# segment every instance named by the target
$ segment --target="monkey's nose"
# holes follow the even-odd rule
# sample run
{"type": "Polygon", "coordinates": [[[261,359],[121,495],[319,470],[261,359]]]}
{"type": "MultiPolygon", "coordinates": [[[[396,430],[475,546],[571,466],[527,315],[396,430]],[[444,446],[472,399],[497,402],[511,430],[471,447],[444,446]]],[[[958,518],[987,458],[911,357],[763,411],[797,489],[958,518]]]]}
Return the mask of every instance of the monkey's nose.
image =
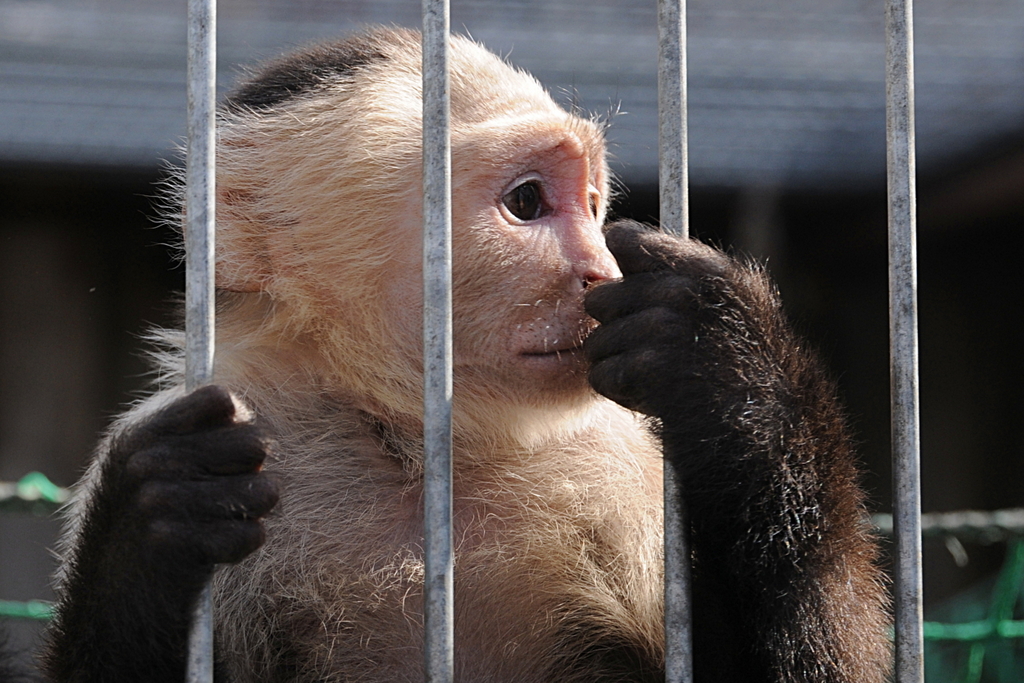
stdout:
{"type": "Polygon", "coordinates": [[[562,246],[565,254],[573,264],[574,273],[586,287],[623,276],[614,257],[608,248],[604,236],[596,222],[588,221],[582,223],[576,222],[562,234],[562,246]]]}
{"type": "Polygon", "coordinates": [[[581,277],[585,288],[609,280],[621,278],[622,274],[615,259],[602,243],[590,256],[583,265],[581,277]]]}
{"type": "Polygon", "coordinates": [[[582,279],[582,284],[584,291],[595,285],[600,284],[605,281],[609,280],[614,278],[599,276],[589,275],[585,275],[582,279]]]}

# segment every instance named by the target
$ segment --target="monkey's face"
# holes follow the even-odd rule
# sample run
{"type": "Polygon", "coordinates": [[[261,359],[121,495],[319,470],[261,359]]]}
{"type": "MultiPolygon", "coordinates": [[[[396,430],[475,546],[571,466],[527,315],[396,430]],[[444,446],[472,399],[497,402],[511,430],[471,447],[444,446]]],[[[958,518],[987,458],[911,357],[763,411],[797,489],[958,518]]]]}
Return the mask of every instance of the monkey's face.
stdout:
{"type": "MultiPolygon", "coordinates": [[[[336,389],[376,411],[414,416],[422,407],[422,202],[419,56],[412,41],[409,50],[359,70],[336,86],[288,101],[278,110],[227,117],[219,135],[218,284],[227,290],[268,295],[273,315],[254,322],[255,335],[281,355],[282,340],[297,338],[323,357],[315,371],[326,373],[336,389]]],[[[595,323],[583,312],[582,295],[589,286],[620,274],[600,232],[609,196],[604,141],[599,127],[559,108],[537,82],[470,42],[456,38],[452,72],[452,147],[454,356],[457,405],[492,408],[490,415],[472,415],[469,420],[493,426],[496,414],[515,406],[549,408],[590,397],[580,346],[595,323]]]]}
{"type": "MultiPolygon", "coordinates": [[[[578,396],[588,391],[580,345],[595,323],[583,312],[582,295],[589,286],[621,275],[601,233],[607,202],[608,185],[602,137],[596,126],[553,109],[546,112],[490,121],[458,130],[453,136],[453,264],[454,352],[456,383],[508,400],[545,403],[558,396],[578,396]]],[[[409,291],[419,286],[410,279],[409,291]]],[[[420,274],[413,266],[405,272],[420,274]]]]}

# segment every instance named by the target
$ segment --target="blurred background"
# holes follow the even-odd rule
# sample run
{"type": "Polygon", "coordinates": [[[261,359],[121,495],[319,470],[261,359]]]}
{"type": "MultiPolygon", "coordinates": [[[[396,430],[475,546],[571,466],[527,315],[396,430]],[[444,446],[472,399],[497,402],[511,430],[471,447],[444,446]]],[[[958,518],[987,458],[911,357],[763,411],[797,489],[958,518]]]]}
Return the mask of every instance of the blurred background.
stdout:
{"type": "MultiPolygon", "coordinates": [[[[64,487],[75,482],[99,434],[118,408],[147,387],[140,333],[174,319],[174,292],[183,290],[183,276],[166,247],[175,235],[153,221],[161,170],[177,162],[185,115],[185,3],[165,0],[0,0],[0,480],[13,481],[36,469],[64,487]]],[[[861,446],[873,511],[890,509],[883,0],[689,0],[690,131],[693,233],[768,263],[796,325],[824,355],[837,378],[861,446]]],[[[930,0],[915,7],[923,504],[926,512],[1024,506],[1024,441],[1019,434],[1024,293],[1019,267],[1024,237],[1024,0],[930,0]]],[[[560,101],[609,119],[613,166],[621,185],[617,213],[657,221],[656,0],[452,0],[452,25],[537,76],[560,101]]],[[[219,15],[219,82],[225,90],[247,66],[309,41],[337,36],[372,22],[418,26],[420,3],[410,0],[221,0],[219,15]]],[[[48,599],[56,523],[50,516],[0,515],[0,600],[48,599]]],[[[938,610],[999,568],[1005,545],[969,545],[965,567],[942,543],[927,543],[925,578],[929,610],[938,610]]],[[[40,622],[18,621],[18,642],[29,647],[40,622]]]]}

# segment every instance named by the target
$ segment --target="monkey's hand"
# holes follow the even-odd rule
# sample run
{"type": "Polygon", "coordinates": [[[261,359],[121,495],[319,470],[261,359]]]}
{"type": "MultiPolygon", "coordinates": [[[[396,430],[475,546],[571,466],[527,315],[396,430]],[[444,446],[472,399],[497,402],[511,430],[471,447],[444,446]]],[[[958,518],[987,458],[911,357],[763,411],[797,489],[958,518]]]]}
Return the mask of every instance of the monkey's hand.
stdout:
{"type": "Polygon", "coordinates": [[[662,419],[675,417],[676,408],[705,383],[708,360],[697,356],[719,352],[710,344],[702,327],[715,326],[718,321],[706,319],[717,314],[715,295],[726,284],[724,277],[732,264],[725,255],[695,240],[679,239],[631,221],[621,221],[610,226],[606,233],[607,243],[625,277],[621,281],[603,284],[588,293],[585,303],[587,313],[603,324],[585,341],[584,351],[591,364],[590,382],[598,392],[631,409],[662,419]]]}
{"type": "Polygon", "coordinates": [[[253,422],[242,417],[231,394],[221,387],[205,386],[173,402],[141,423],[114,437],[101,467],[99,480],[86,503],[76,545],[68,567],[51,632],[47,663],[50,676],[58,681],[184,681],[187,634],[191,614],[201,588],[211,576],[216,563],[237,562],[261,546],[265,535],[260,520],[278,501],[277,484],[260,470],[267,453],[267,441],[253,422]]]}
{"type": "Polygon", "coordinates": [[[765,274],[699,242],[663,234],[630,221],[611,225],[606,240],[624,275],[623,280],[600,285],[587,294],[586,311],[601,323],[585,342],[593,388],[613,400],[655,418],[667,462],[679,472],[691,528],[694,557],[697,679],[823,683],[882,681],[887,667],[884,600],[874,560],[878,552],[867,530],[854,459],[832,383],[787,325],[776,292],[765,274]]]}

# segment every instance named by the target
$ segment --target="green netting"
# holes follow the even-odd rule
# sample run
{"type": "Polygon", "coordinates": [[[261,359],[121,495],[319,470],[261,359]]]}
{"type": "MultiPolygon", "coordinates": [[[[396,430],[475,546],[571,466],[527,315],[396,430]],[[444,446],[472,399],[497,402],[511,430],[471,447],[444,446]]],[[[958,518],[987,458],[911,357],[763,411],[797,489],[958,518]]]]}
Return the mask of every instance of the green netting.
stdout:
{"type": "MultiPolygon", "coordinates": [[[[56,485],[40,472],[32,472],[27,474],[16,483],[0,482],[0,513],[18,513],[44,516],[52,514],[69,498],[69,491],[56,485]]],[[[40,600],[20,601],[0,600],[0,617],[36,620],[45,620],[50,618],[52,613],[52,603],[40,600]]]]}
{"type": "Polygon", "coordinates": [[[1024,622],[1021,601],[1021,590],[1024,585],[1024,539],[1018,537],[1009,541],[1006,558],[998,576],[969,590],[938,608],[933,616],[944,620],[926,622],[924,626],[926,680],[930,683],[1019,683],[1024,680],[1024,622]]]}
{"type": "Polygon", "coordinates": [[[23,601],[25,602],[0,600],[0,617],[36,620],[47,620],[51,618],[53,610],[52,603],[45,601],[37,600],[23,601]]]}
{"type": "Polygon", "coordinates": [[[28,513],[40,515],[48,515],[58,509],[69,497],[69,491],[56,485],[40,472],[29,472],[16,483],[0,482],[0,513],[28,513]]]}

